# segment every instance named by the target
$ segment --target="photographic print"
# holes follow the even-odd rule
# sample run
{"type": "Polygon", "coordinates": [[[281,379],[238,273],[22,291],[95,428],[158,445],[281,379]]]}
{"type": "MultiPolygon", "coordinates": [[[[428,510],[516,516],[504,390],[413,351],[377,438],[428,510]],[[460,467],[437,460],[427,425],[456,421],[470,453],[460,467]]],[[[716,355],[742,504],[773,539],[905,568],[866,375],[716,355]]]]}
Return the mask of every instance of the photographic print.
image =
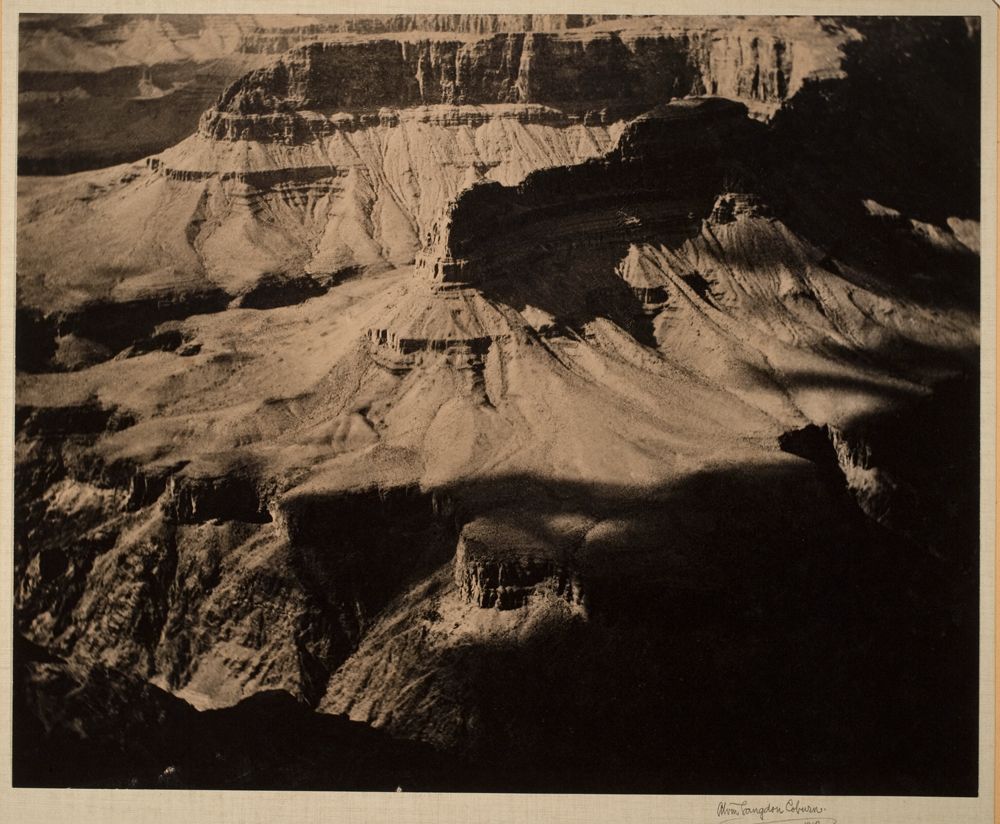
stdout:
{"type": "Polygon", "coordinates": [[[806,820],[819,806],[760,812],[747,796],[976,796],[980,795],[981,327],[981,265],[982,38],[996,36],[978,16],[704,16],[583,14],[20,14],[17,18],[16,342],[14,355],[12,776],[14,787],[713,795],[712,820],[806,820]]]}

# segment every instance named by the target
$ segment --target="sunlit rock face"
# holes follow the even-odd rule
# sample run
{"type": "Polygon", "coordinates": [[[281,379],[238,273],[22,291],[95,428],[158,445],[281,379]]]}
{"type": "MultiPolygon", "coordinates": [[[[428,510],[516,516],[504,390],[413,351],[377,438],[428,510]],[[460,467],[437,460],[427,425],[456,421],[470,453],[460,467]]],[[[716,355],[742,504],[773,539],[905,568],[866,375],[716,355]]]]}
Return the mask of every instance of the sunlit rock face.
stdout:
{"type": "MultiPolygon", "coordinates": [[[[121,753],[139,747],[135,782],[211,786],[267,781],[273,756],[254,761],[230,739],[242,719],[283,719],[311,754],[280,774],[282,786],[453,789],[689,792],[743,786],[886,794],[975,792],[977,622],[979,278],[977,27],[967,20],[420,15],[375,17],[30,20],[22,25],[22,76],[88,61],[90,74],[137,66],[141,95],[169,101],[157,67],[243,60],[175,139],[105,169],[18,179],[15,626],[29,658],[18,668],[24,712],[62,748],[83,728],[121,753]],[[212,767],[179,753],[163,719],[182,718],[222,755],[212,767]],[[365,768],[353,774],[324,751],[351,740],[365,768]],[[80,721],[49,711],[60,689],[81,698],[67,704],[80,721]],[[759,744],[753,751],[713,745],[731,735],[759,744]],[[808,752],[783,748],[808,728],[808,752]],[[780,764],[761,786],[760,763],[780,764]],[[841,705],[863,724],[839,724],[841,705]],[[789,729],[780,748],[765,731],[789,729]]],[[[22,100],[22,125],[43,102],[22,100]]],[[[129,783],[122,763],[103,780],[129,783]]]]}

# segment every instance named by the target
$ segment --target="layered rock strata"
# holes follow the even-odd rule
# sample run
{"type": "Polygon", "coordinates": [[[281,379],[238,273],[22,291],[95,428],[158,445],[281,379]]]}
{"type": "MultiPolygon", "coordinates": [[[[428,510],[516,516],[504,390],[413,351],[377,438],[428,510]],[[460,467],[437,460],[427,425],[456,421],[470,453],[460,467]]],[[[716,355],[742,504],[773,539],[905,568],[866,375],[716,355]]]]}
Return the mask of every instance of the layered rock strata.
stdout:
{"type": "MultiPolygon", "coordinates": [[[[880,86],[852,110],[861,81],[805,83],[770,125],[748,119],[750,104],[714,98],[678,100],[626,120],[586,121],[593,101],[369,108],[347,113],[295,108],[317,89],[301,61],[296,51],[294,96],[270,94],[267,73],[234,91],[265,113],[227,113],[260,125],[261,141],[198,133],[150,163],[55,181],[25,181],[19,218],[19,297],[28,332],[19,342],[15,603],[17,632],[84,672],[117,671],[204,709],[279,689],[320,710],[473,756],[507,781],[512,763],[542,765],[555,786],[594,790],[594,775],[630,777],[629,789],[688,788],[726,762],[733,785],[755,780],[762,755],[703,745],[732,734],[762,743],[768,758],[817,765],[855,790],[906,751],[959,753],[929,767],[915,755],[889,788],[905,791],[913,775],[923,786],[961,792],[976,751],[968,695],[943,683],[976,684],[977,507],[955,492],[973,489],[978,384],[941,386],[942,377],[978,370],[978,266],[975,213],[961,209],[909,219],[896,199],[879,200],[849,174],[828,169],[825,139],[799,140],[830,97],[852,112],[874,112],[880,86]],[[810,732],[795,759],[767,733],[781,725],[810,732]],[[870,723],[846,731],[834,709],[846,703],[870,723]],[[930,415],[919,410],[940,396],[952,402],[930,415]],[[938,719],[914,730],[910,717],[938,719]]],[[[614,52],[626,25],[613,20],[593,56],[614,52]]],[[[489,92],[550,81],[507,72],[489,92]]],[[[414,35],[378,48],[421,51],[429,38],[414,35]]],[[[431,95],[442,95],[447,59],[427,76],[431,95]]],[[[458,91],[479,88],[471,63],[458,91]]],[[[753,21],[703,26],[733,33],[753,21]]],[[[943,94],[928,129],[950,109],[943,94]]]]}
{"type": "Polygon", "coordinates": [[[375,109],[389,105],[533,103],[556,105],[586,118],[597,116],[609,106],[638,105],[647,107],[690,94],[715,94],[745,101],[758,113],[772,112],[810,77],[830,76],[838,71],[840,48],[849,35],[832,27],[825,31],[803,19],[762,27],[749,20],[736,25],[700,26],[691,21],[650,18],[641,26],[625,24],[617,30],[595,30],[585,35],[529,32],[502,34],[476,41],[387,39],[356,43],[312,43],[291,51],[272,66],[250,73],[227,90],[199,125],[202,133],[224,139],[282,139],[302,129],[326,130],[324,113],[375,109]],[[358,61],[364,61],[378,81],[373,83],[355,71],[358,61]]]}

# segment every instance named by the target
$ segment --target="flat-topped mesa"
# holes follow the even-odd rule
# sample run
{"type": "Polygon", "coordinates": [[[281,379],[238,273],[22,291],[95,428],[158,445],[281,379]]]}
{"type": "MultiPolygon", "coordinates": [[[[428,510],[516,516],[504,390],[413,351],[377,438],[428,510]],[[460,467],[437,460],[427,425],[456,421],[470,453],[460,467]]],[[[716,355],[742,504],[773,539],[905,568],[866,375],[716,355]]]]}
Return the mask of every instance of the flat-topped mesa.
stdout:
{"type": "Polygon", "coordinates": [[[479,517],[464,525],[460,534],[453,563],[454,582],[464,600],[479,607],[506,610],[522,607],[535,597],[554,596],[579,607],[585,607],[586,595],[583,583],[572,569],[573,542],[582,540],[587,520],[586,516],[564,518],[565,534],[555,534],[543,525],[544,519],[531,512],[521,511],[515,513],[502,511],[479,517]]]}
{"type": "Polygon", "coordinates": [[[511,339],[519,334],[509,317],[475,288],[470,282],[473,271],[468,260],[455,258],[448,254],[451,208],[444,212],[425,238],[423,250],[417,255],[413,281],[405,294],[380,321],[378,326],[369,328],[367,333],[376,361],[389,370],[400,373],[410,369],[427,354],[444,355],[451,366],[468,373],[468,389],[486,397],[482,376],[486,356],[494,342],[511,339]]]}
{"type": "Polygon", "coordinates": [[[674,22],[669,18],[649,18],[640,22],[620,21],[616,30],[606,30],[611,22],[594,29],[555,32],[507,31],[476,39],[388,35],[367,40],[306,43],[287,52],[268,67],[254,70],[229,87],[203,116],[198,131],[216,139],[282,140],[339,127],[328,118],[333,114],[374,112],[383,107],[404,108],[423,105],[485,105],[503,103],[538,103],[556,107],[586,122],[610,106],[643,107],[690,95],[711,94],[744,101],[756,115],[769,116],[810,77],[839,72],[844,31],[835,27],[828,32],[813,21],[787,21],[778,28],[715,18],[674,22]]]}
{"type": "Polygon", "coordinates": [[[464,391],[479,397],[482,402],[489,403],[484,376],[486,357],[495,343],[523,337],[525,333],[507,314],[473,288],[441,288],[418,278],[391,310],[379,319],[378,324],[365,330],[372,356],[376,363],[394,373],[401,374],[430,358],[447,365],[464,378],[460,383],[464,391]]]}
{"type": "MultiPolygon", "coordinates": [[[[752,124],[748,122],[749,108],[743,103],[716,96],[709,96],[674,100],[657,106],[641,114],[631,121],[623,131],[614,150],[609,155],[609,160],[630,164],[638,162],[673,171],[688,166],[710,164],[726,156],[733,156],[739,147],[752,133],[752,124]]],[[[660,182],[646,180],[642,189],[659,188],[660,182]]]]}
{"type": "MultiPolygon", "coordinates": [[[[694,230],[711,211],[731,157],[739,157],[743,146],[755,136],[744,105],[719,98],[695,98],[676,101],[654,109],[627,125],[613,150],[605,155],[576,164],[539,170],[528,175],[519,185],[507,187],[495,182],[480,182],[462,192],[439,218],[417,259],[417,275],[440,288],[458,288],[505,276],[518,267],[559,247],[604,246],[613,243],[632,243],[653,232],[684,233],[694,230]]],[[[647,302],[660,302],[651,292],[647,302]]],[[[653,288],[638,283],[640,289],[653,288]]]]}

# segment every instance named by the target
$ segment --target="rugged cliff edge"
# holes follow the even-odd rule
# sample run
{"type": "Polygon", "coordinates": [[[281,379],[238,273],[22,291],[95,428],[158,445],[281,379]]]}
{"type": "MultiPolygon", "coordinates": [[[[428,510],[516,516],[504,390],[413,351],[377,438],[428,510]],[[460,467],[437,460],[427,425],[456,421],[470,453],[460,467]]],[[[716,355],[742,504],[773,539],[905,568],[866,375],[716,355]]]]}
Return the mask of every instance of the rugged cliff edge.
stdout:
{"type": "Polygon", "coordinates": [[[560,31],[590,27],[615,17],[604,15],[243,15],[116,14],[112,15],[24,14],[19,17],[18,165],[20,174],[60,174],[136,160],[169,147],[196,130],[200,115],[228,85],[250,70],[264,66],[272,57],[304,43],[335,40],[347,41],[420,32],[429,37],[445,31],[460,39],[483,37],[495,32],[560,31]]]}
{"type": "Polygon", "coordinates": [[[275,137],[287,130],[268,128],[278,115],[289,121],[300,111],[323,112],[377,108],[388,105],[539,103],[596,115],[604,107],[649,106],[680,96],[709,93],[744,100],[760,113],[771,113],[808,79],[838,75],[842,46],[854,33],[801,18],[766,24],[751,19],[732,22],[653,18],[638,24],[628,20],[612,30],[606,24],[584,34],[521,32],[497,35],[479,41],[388,39],[357,43],[312,43],[290,51],[271,66],[251,73],[229,87],[199,124],[201,133],[227,139],[275,137]],[[369,67],[375,82],[356,73],[360,61],[369,67]]]}

